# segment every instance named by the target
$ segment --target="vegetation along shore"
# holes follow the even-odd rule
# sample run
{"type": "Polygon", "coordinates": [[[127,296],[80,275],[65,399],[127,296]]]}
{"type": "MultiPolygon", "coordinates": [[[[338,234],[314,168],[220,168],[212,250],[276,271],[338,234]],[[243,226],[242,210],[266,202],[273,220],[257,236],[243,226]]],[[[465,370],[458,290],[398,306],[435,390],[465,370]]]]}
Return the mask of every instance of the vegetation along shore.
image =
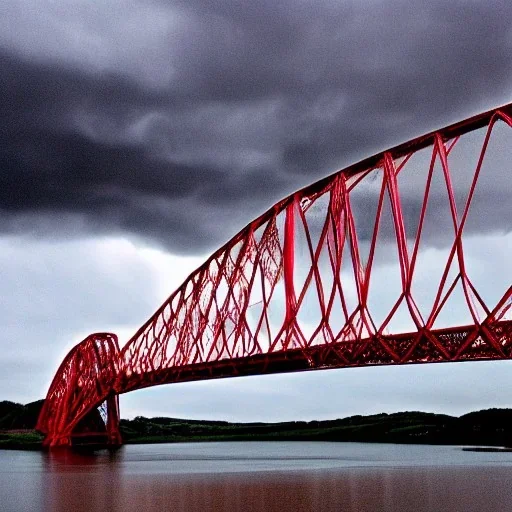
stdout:
{"type": "MultiPolygon", "coordinates": [[[[418,412],[385,413],[366,416],[359,415],[341,419],[314,421],[298,421],[274,423],[233,423],[225,421],[192,420],[162,417],[147,418],[139,416],[131,420],[121,419],[120,426],[124,443],[148,443],[226,441],[270,441],[277,440],[404,443],[469,445],[474,446],[512,446],[512,409],[489,409],[470,413],[459,417],[449,415],[418,412]]],[[[4,401],[0,402],[0,449],[41,449],[42,436],[34,430],[43,399],[25,405],[4,401]]]]}

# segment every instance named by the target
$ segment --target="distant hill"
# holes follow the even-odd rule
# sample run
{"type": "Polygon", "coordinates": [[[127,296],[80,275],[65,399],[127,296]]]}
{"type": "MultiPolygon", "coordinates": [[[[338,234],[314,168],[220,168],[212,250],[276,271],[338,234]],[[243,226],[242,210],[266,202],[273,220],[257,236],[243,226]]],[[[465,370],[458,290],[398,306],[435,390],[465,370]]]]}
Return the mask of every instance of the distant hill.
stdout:
{"type": "Polygon", "coordinates": [[[17,430],[34,429],[41,409],[44,402],[44,400],[39,400],[25,405],[20,404],[8,401],[4,401],[0,402],[0,430],[17,430]]]}
{"type": "Polygon", "coordinates": [[[342,419],[306,422],[302,421],[274,423],[238,423],[201,421],[159,417],[153,418],[138,417],[133,420],[121,420],[121,432],[126,443],[165,442],[251,440],[307,440],[438,444],[508,446],[512,445],[512,409],[491,409],[467,414],[459,418],[447,415],[418,412],[385,413],[368,416],[354,416],[342,419]]]}
{"type": "MultiPolygon", "coordinates": [[[[149,418],[137,417],[132,420],[121,419],[120,426],[124,442],[132,443],[249,440],[307,440],[438,444],[512,446],[512,409],[488,409],[467,414],[458,418],[453,416],[415,411],[389,414],[385,413],[367,416],[358,415],[342,419],[319,421],[300,421],[273,423],[232,423],[224,421],[207,421],[160,417],[149,418]]],[[[0,402],[0,430],[33,430],[44,400],[40,400],[24,405],[6,401],[0,402]]]]}

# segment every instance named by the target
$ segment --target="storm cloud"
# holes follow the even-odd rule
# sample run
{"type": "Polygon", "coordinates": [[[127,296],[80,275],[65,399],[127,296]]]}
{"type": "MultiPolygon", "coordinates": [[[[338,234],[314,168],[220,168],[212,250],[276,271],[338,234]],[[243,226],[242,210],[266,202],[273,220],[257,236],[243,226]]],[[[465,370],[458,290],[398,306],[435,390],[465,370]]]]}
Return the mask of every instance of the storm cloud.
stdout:
{"type": "Polygon", "coordinates": [[[182,254],[214,249],[282,196],[375,151],[510,99],[512,37],[509,24],[512,8],[508,2],[483,3],[405,2],[298,2],[204,2],[126,1],[92,7],[84,2],[53,2],[42,10],[38,2],[3,2],[0,34],[0,137],[0,208],[3,214],[0,229],[6,232],[25,230],[44,235],[82,236],[89,234],[124,233],[182,254]]]}

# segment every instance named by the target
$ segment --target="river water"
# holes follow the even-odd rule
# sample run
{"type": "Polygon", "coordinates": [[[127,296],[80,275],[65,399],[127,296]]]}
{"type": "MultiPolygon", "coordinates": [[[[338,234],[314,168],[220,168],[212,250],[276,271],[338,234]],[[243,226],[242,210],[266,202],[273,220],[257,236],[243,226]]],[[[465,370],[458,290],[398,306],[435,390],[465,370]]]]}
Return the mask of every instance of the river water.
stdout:
{"type": "Polygon", "coordinates": [[[128,445],[115,453],[99,452],[93,455],[0,450],[0,512],[107,511],[118,512],[207,511],[355,511],[476,512],[512,510],[512,453],[463,452],[460,446],[435,446],[305,442],[243,442],[237,443],[197,443],[142,445],[128,445]]]}

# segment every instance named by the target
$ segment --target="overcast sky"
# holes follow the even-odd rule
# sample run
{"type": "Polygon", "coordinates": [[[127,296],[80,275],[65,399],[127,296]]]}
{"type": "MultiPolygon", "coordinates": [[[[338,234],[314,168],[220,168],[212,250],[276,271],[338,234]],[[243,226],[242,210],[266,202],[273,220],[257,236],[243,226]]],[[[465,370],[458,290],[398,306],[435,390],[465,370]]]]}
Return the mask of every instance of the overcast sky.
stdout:
{"type": "MultiPolygon", "coordinates": [[[[452,1],[208,0],[1,0],[0,5],[0,317],[0,398],[26,402],[43,397],[65,353],[90,332],[115,331],[123,344],[186,276],[242,227],[288,193],[375,152],[479,112],[512,101],[512,3],[507,0],[452,1]]],[[[510,363],[502,362],[340,370],[163,386],[122,396],[121,413],[128,418],[138,414],[242,420],[315,419],[395,410],[418,409],[458,414],[477,408],[512,405],[510,363]]],[[[485,201],[493,229],[475,222],[470,242],[476,272],[484,286],[512,273],[504,253],[512,249],[511,220],[507,199],[511,185],[510,159],[505,159],[498,182],[490,182],[485,201]],[[483,261],[494,270],[489,279],[481,269],[483,261]]],[[[438,236],[432,233],[429,257],[444,249],[442,228],[438,236]]],[[[409,198],[414,204],[414,185],[409,198]]]]}

